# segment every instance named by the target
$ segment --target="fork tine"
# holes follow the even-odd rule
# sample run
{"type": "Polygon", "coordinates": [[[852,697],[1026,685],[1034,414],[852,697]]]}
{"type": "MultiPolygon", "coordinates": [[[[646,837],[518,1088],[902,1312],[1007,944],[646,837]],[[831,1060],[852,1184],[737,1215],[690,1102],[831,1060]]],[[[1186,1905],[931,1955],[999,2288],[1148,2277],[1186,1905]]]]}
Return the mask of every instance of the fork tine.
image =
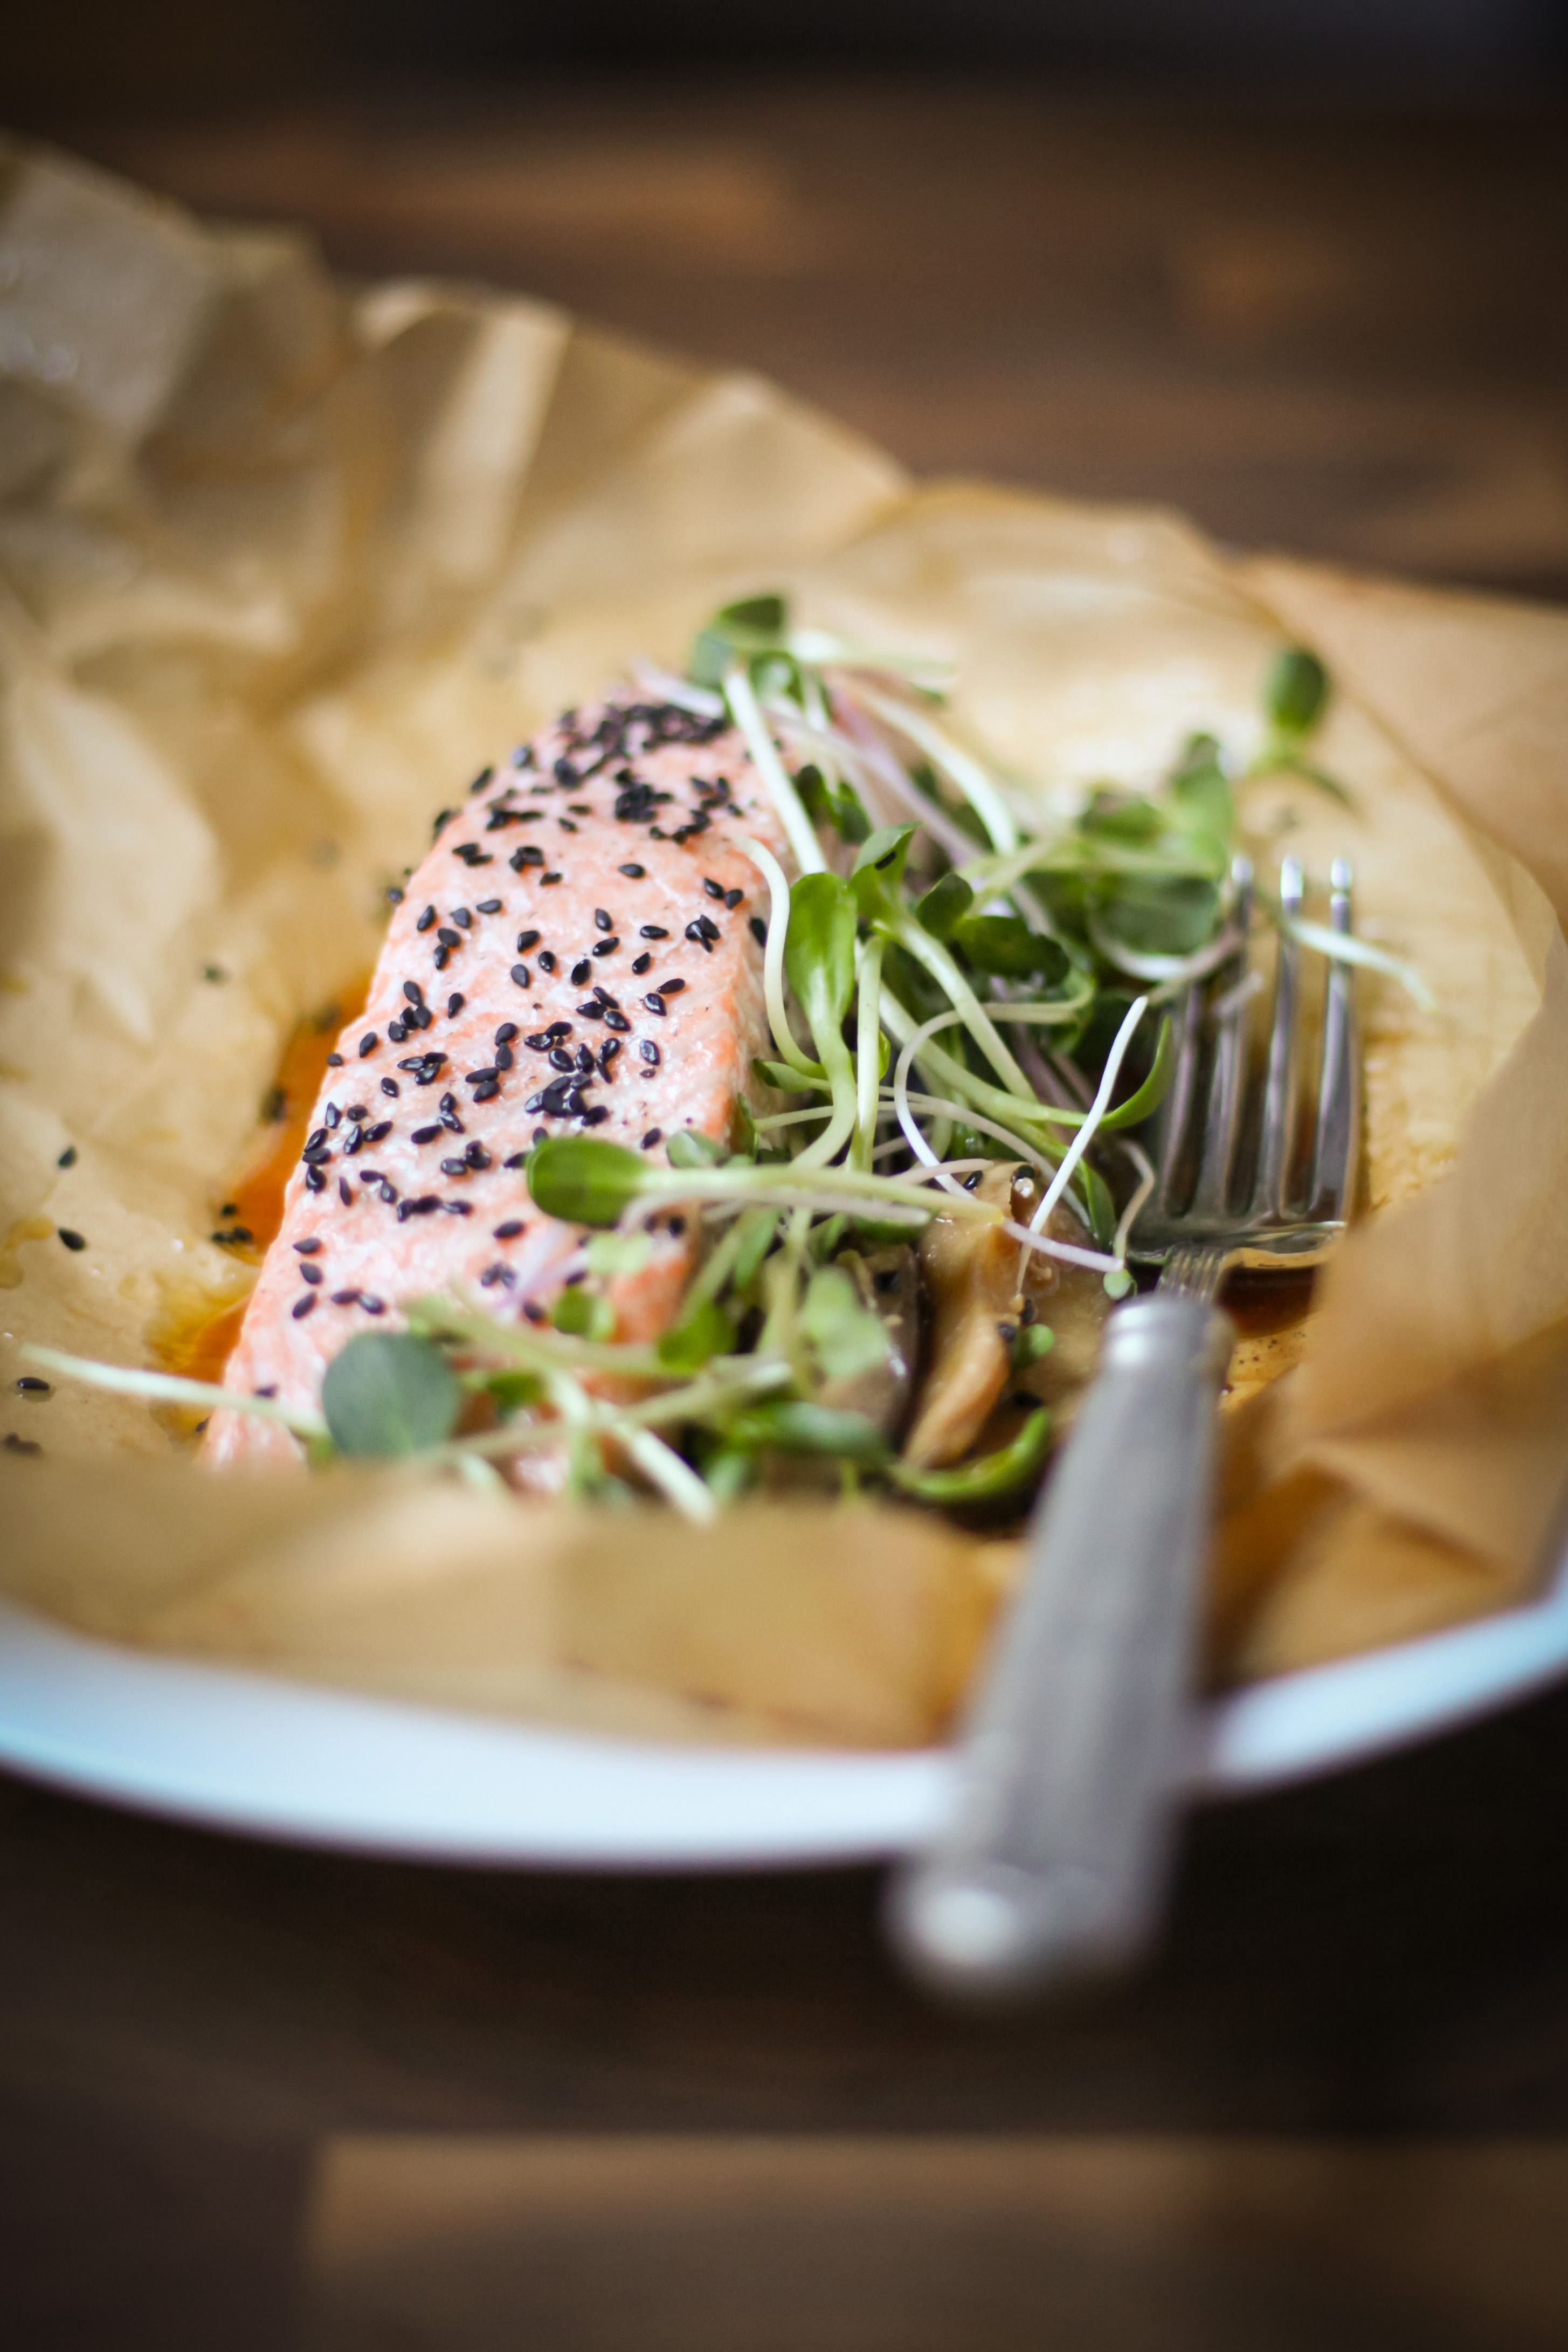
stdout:
{"type": "MultiPolygon", "coordinates": [[[[1249,1214],[1284,1213],[1290,1176],[1295,1120],[1295,1082],[1298,1016],[1297,951],[1295,942],[1281,930],[1278,945],[1274,998],[1260,1125],[1256,1173],[1249,1214]]],[[[1281,862],[1280,886],[1281,907],[1287,917],[1299,914],[1303,896],[1303,872],[1297,858],[1287,856],[1281,862]]]]}
{"type": "MultiPolygon", "coordinates": [[[[1308,1213],[1313,1221],[1341,1218],[1354,1184],[1355,1152],[1359,1129],[1357,1096],[1359,1084],[1354,1020],[1354,969],[1337,959],[1330,962],[1326,986],[1322,1062],[1308,1213]]],[[[1348,934],[1352,928],[1352,870],[1347,861],[1336,858],[1331,868],[1330,923],[1334,931],[1348,934]]]]}
{"type": "Polygon", "coordinates": [[[1223,1217],[1228,1208],[1230,1176],[1239,1132],[1245,1073],[1247,1004],[1244,990],[1247,931],[1250,908],[1252,870],[1249,860],[1239,856],[1231,869],[1237,887],[1236,918],[1242,942],[1234,969],[1244,983],[1221,993],[1216,1022],[1215,1053],[1211,1068],[1200,1167],[1189,1214],[1212,1220],[1223,1217]]]}
{"type": "Polygon", "coordinates": [[[1163,1113],[1160,1129],[1159,1202],[1164,1209],[1171,1209],[1197,1090],[1197,1066],[1205,992],[1202,982],[1194,982],[1185,990],[1177,1019],[1177,1040],[1176,1066],[1163,1113]]]}

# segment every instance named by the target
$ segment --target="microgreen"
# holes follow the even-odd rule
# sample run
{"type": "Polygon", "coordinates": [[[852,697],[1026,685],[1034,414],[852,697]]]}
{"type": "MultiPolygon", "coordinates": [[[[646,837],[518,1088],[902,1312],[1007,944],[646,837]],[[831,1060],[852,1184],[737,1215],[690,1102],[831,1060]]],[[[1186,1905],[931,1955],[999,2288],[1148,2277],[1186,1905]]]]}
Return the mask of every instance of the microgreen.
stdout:
{"type": "Polygon", "coordinates": [[[340,1454],[395,1458],[444,1442],[455,1424],[461,1402],[460,1388],[443,1353],[430,1342],[405,1332],[362,1333],[349,1339],[329,1364],[322,1384],[321,1403],[330,1438],[340,1454]]]}

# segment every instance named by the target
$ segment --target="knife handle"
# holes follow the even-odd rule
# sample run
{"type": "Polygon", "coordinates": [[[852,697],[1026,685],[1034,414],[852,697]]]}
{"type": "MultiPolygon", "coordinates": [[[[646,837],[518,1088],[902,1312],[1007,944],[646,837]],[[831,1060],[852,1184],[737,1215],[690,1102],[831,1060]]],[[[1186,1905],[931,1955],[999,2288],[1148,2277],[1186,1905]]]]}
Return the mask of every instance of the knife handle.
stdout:
{"type": "Polygon", "coordinates": [[[1211,1517],[1216,1405],[1234,1336],[1228,1320],[1206,1302],[1158,1291],[1122,1307],[1107,1323],[1102,1371],[1083,1405],[1032,1528],[1025,1572],[961,1735],[953,1813],[927,1853],[902,1869],[892,1888],[890,1928],[910,1969],[936,1990],[977,1998],[1004,1996],[1127,1962],[1146,1944],[1159,1915],[1173,1848],[1174,1775],[1192,1673],[1197,1604],[1211,1517]]]}

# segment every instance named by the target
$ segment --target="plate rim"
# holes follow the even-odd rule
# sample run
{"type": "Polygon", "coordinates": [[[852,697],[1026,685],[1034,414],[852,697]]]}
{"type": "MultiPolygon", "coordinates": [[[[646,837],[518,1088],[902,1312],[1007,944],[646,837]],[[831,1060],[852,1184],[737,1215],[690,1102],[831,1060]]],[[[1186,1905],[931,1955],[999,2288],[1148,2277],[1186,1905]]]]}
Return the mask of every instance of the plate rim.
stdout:
{"type": "MultiPolygon", "coordinates": [[[[882,1859],[920,1843],[939,1822],[952,1780],[952,1749],[713,1748],[618,1737],[374,1696],[239,1665],[133,1647],[82,1633],[13,1600],[0,1598],[0,1765],[70,1792],[194,1825],[300,1845],[451,1864],[662,1872],[826,1866],[882,1859]]],[[[1191,1716],[1183,1777],[1195,1799],[1240,1799],[1373,1760],[1517,1703],[1568,1674],[1568,1560],[1535,1598],[1451,1628],[1254,1684],[1202,1703],[1191,1716]]]]}

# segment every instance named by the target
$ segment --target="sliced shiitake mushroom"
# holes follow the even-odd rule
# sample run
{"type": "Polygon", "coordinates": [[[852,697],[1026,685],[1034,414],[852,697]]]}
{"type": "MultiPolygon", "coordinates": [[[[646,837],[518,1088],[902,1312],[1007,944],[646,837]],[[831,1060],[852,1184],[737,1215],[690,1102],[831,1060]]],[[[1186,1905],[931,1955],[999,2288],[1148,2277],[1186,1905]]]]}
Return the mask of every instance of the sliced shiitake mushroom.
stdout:
{"type": "MultiPolygon", "coordinates": [[[[970,1451],[1004,1393],[1014,1390],[1050,1406],[1059,1429],[1093,1374],[1109,1302],[1099,1273],[1025,1251],[998,1227],[938,1214],[921,1236],[920,1258],[934,1317],[929,1364],[904,1456],[921,1469],[954,1464],[970,1451]],[[1037,1321],[1048,1325],[1055,1337],[1052,1348],[1022,1371],[1014,1371],[1014,1349],[1020,1328],[1037,1321]]],[[[986,1171],[975,1196],[1008,1209],[1017,1222],[1028,1223],[1039,1202],[1038,1179],[1026,1165],[1000,1162],[986,1171]]],[[[1059,1202],[1047,1225],[1050,1237],[1087,1248],[1093,1242],[1073,1212],[1059,1202]]]]}

